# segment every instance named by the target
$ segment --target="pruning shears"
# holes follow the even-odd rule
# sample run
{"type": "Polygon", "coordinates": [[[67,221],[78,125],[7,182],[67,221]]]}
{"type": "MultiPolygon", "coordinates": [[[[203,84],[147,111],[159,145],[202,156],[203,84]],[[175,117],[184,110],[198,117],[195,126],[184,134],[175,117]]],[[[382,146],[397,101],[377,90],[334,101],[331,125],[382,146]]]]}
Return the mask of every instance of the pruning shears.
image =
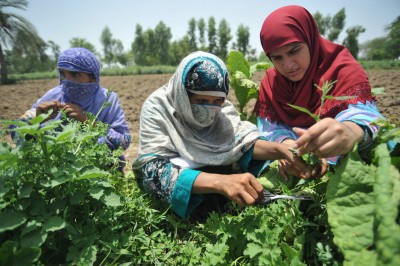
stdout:
{"type": "Polygon", "coordinates": [[[264,197],[260,202],[262,204],[267,204],[275,200],[280,199],[302,200],[313,200],[313,198],[309,196],[295,195],[276,194],[274,194],[267,190],[265,190],[263,191],[264,197]]]}

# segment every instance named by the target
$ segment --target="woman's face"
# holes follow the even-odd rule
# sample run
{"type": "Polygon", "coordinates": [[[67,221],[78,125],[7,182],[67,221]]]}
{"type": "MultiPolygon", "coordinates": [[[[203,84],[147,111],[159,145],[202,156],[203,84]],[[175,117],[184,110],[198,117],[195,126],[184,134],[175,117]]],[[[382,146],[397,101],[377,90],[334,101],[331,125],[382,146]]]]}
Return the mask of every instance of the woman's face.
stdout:
{"type": "Polygon", "coordinates": [[[74,82],[82,83],[86,83],[93,82],[96,80],[90,74],[82,72],[78,72],[70,71],[63,69],[59,69],[60,76],[61,80],[66,80],[74,82]]]}
{"type": "Polygon", "coordinates": [[[225,100],[225,98],[224,97],[214,96],[204,95],[192,94],[189,96],[189,100],[191,104],[210,105],[215,105],[222,106],[225,100]]]}
{"type": "Polygon", "coordinates": [[[311,57],[309,49],[306,43],[301,43],[291,43],[280,47],[272,51],[269,56],[277,71],[282,75],[288,79],[294,82],[301,80],[304,76],[310,64],[311,57]]]}

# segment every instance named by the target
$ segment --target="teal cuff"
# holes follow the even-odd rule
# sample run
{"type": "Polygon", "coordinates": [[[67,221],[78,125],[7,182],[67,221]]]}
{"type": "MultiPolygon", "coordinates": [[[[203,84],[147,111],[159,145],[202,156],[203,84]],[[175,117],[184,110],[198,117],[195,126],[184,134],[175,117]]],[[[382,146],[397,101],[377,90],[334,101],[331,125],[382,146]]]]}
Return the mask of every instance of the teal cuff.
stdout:
{"type": "Polygon", "coordinates": [[[201,172],[201,171],[190,169],[184,169],[180,174],[174,187],[171,198],[171,207],[174,212],[179,216],[184,219],[188,218],[193,210],[201,203],[203,199],[202,195],[192,195],[191,192],[194,181],[201,172]]]}
{"type": "MultiPolygon", "coordinates": [[[[269,164],[273,162],[273,160],[269,160],[263,161],[253,160],[254,144],[249,150],[245,152],[241,158],[239,159],[238,163],[242,171],[246,172],[250,172],[252,174],[257,177],[258,176],[269,166],[269,164]]],[[[260,137],[259,139],[265,140],[267,141],[265,137],[260,137]]]]}

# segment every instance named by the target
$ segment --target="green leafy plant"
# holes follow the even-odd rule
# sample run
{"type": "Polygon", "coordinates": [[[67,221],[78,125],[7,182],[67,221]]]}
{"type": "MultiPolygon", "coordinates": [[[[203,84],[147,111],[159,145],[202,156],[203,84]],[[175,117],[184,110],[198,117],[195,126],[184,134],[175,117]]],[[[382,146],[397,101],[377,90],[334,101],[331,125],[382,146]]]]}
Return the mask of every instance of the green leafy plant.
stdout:
{"type": "Polygon", "coordinates": [[[245,107],[251,99],[257,99],[259,89],[259,85],[253,81],[251,79],[254,73],[254,72],[268,69],[270,66],[270,64],[266,62],[260,62],[250,66],[249,62],[244,58],[243,54],[238,51],[233,50],[229,53],[227,61],[227,65],[230,77],[230,85],[234,90],[236,98],[238,101],[239,105],[238,109],[242,120],[255,120],[249,115],[243,112],[245,107]]]}

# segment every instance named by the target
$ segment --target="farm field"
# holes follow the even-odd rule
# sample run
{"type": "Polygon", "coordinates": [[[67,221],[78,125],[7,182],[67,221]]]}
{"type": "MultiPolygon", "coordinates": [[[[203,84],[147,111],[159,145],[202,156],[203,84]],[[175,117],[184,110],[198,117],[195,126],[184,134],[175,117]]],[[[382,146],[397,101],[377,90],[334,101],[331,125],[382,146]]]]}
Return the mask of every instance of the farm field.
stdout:
{"type": "MultiPolygon", "coordinates": [[[[129,169],[137,154],[140,109],[147,96],[170,80],[172,74],[102,77],[101,84],[117,92],[125,112],[132,136],[132,142],[125,154],[128,161],[124,178],[109,166],[117,165],[118,151],[112,157],[106,145],[96,145],[99,136],[104,136],[106,128],[99,123],[95,126],[72,121],[57,131],[61,121],[51,121],[43,128],[38,127],[41,118],[33,119],[30,124],[17,128],[21,134],[28,134],[36,140],[14,148],[9,137],[0,146],[0,243],[0,265],[31,264],[35,262],[45,265],[113,265],[117,264],[132,265],[343,265],[400,265],[400,233],[398,209],[400,200],[399,146],[390,153],[386,142],[397,137],[400,123],[399,71],[375,71],[368,71],[373,88],[385,88],[386,93],[377,95],[377,103],[381,111],[396,127],[380,121],[383,130],[378,133],[376,146],[367,155],[371,163],[365,163],[357,151],[350,152],[336,168],[321,178],[310,180],[292,178],[283,182],[275,162],[258,179],[265,189],[280,194],[309,195],[314,201],[277,201],[272,204],[258,204],[244,208],[221,201],[214,197],[205,199],[189,219],[179,219],[163,204],[143,192],[135,181],[136,175],[129,169]]],[[[58,85],[58,79],[25,81],[15,85],[1,86],[0,121],[16,119],[50,88],[58,85]]],[[[252,78],[259,84],[264,73],[256,73],[252,78]]],[[[254,99],[246,105],[245,112],[252,111],[254,99]]],[[[233,89],[227,98],[237,104],[233,89]]]]}
{"type": "MultiPolygon", "coordinates": [[[[114,90],[118,95],[123,107],[130,130],[132,138],[132,142],[125,155],[129,163],[136,159],[139,125],[139,118],[141,106],[148,95],[161,86],[169,81],[171,74],[155,74],[153,75],[111,76],[105,76],[101,77],[101,83],[103,87],[110,88],[114,90]]],[[[32,104],[48,90],[58,84],[58,79],[52,80],[40,80],[24,81],[17,84],[0,86],[1,99],[0,103],[0,119],[16,119],[28,109],[30,108],[32,104]]],[[[400,70],[369,70],[367,73],[373,88],[385,87],[385,94],[377,96],[377,104],[382,114],[391,121],[399,125],[400,123],[400,70]]],[[[263,76],[262,72],[254,73],[253,80],[259,84],[263,76]]],[[[230,90],[229,97],[231,101],[235,102],[233,90],[230,90]]]]}

